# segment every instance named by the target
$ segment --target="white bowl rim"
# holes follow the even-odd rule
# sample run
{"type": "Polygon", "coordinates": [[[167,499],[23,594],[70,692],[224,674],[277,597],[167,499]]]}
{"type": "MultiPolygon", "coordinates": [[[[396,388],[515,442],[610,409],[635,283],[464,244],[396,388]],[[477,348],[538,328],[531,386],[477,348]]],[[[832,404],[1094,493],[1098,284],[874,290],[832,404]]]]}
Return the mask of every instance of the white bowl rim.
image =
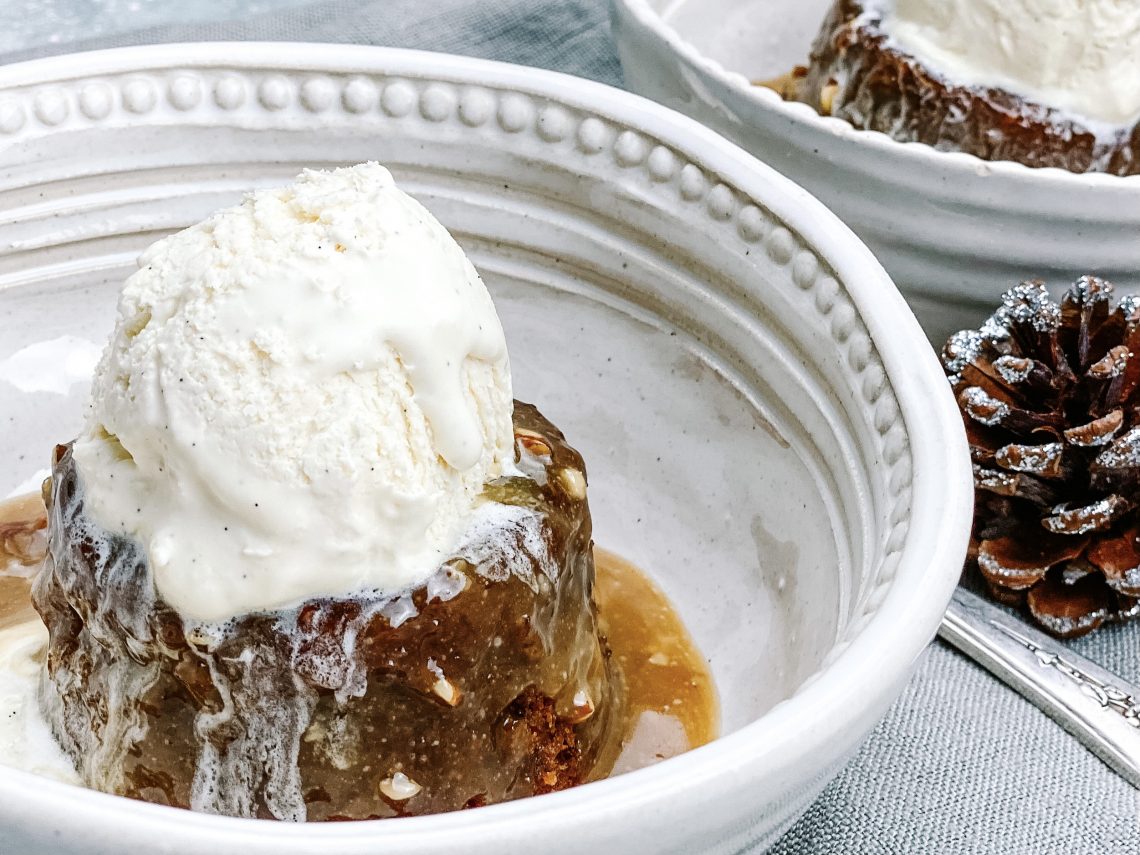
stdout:
{"type": "Polygon", "coordinates": [[[47,84],[54,80],[136,71],[146,68],[271,67],[299,70],[349,68],[394,76],[420,74],[541,94],[627,117],[641,129],[682,150],[698,150],[703,167],[761,203],[819,253],[826,253],[866,327],[898,402],[913,460],[910,517],[902,557],[885,597],[845,649],[794,694],[751,723],[706,745],[651,767],[557,793],[464,811],[387,821],[293,824],[215,816],[130,800],[0,767],[0,798],[13,805],[43,798],[57,814],[90,821],[105,829],[111,821],[125,836],[193,834],[196,844],[224,842],[229,852],[242,841],[291,845],[337,841],[346,845],[382,842],[455,843],[475,834],[492,837],[515,824],[568,828],[619,812],[635,811],[680,791],[714,799],[718,791],[748,788],[793,772],[814,752],[826,755],[850,719],[885,695],[894,696],[936,630],[958,580],[972,518],[973,487],[964,430],[941,366],[902,296],[868,248],[838,218],[808,192],[702,124],[641,96],[571,75],[500,62],[432,52],[359,45],[276,42],[204,42],[127,47],[44,58],[0,67],[0,89],[47,84]]]}
{"type": "Polygon", "coordinates": [[[924,143],[899,141],[880,131],[859,129],[842,118],[823,116],[808,104],[788,101],[772,89],[751,83],[743,74],[727,69],[718,61],[704,54],[688,41],[651,6],[648,0],[612,0],[628,9],[642,25],[654,33],[677,54],[721,83],[736,91],[762,110],[770,110],[792,121],[853,142],[880,153],[905,159],[916,165],[936,165],[947,172],[973,176],[990,175],[1013,181],[1041,182],[1061,191],[1078,189],[1140,187],[1140,174],[1124,176],[1098,172],[1077,173],[1057,167],[1032,167],[1012,160],[985,160],[973,154],[956,151],[942,151],[924,143]]]}

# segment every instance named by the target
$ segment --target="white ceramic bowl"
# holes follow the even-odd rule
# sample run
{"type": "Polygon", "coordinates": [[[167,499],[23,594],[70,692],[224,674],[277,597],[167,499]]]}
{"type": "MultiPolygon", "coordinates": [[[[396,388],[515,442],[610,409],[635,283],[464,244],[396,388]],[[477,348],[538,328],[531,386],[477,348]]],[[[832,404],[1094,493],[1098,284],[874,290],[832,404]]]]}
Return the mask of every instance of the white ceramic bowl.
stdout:
{"type": "Polygon", "coordinates": [[[1040,277],[1059,288],[1084,273],[1098,273],[1134,291],[1140,284],[1140,176],[1079,175],[1056,169],[1033,169],[1011,162],[985,162],[971,155],[938,151],[920,143],[899,143],[881,133],[857,130],[841,119],[821,116],[808,105],[783,101],[775,92],[749,82],[777,77],[806,62],[811,44],[832,0],[614,0],[614,26],[628,87],[710,125],[819,197],[869,245],[905,294],[932,339],[940,345],[951,331],[975,325],[995,308],[1003,291],[1023,279],[1040,277]]]}
{"type": "Polygon", "coordinates": [[[0,496],[34,471],[55,442],[75,433],[86,388],[83,375],[12,370],[82,341],[98,342],[110,330],[116,289],[138,250],[162,233],[188,224],[252,186],[285,182],[303,166],[380,159],[456,233],[486,277],[505,321],[519,397],[537,401],[587,457],[597,540],[647,568],[672,596],[709,660],[721,692],[724,735],[712,744],[645,770],[561,793],[473,811],[405,820],[304,826],[220,818],[133,802],[0,769],[0,850],[15,852],[435,853],[734,852],[771,842],[811,801],[884,713],[937,626],[964,557],[972,491],[960,421],[936,361],[901,297],[866,248],[814,198],[697,123],[633,95],[557,74],[440,55],[343,46],[224,44],[131,49],[47,60],[0,69],[0,378],[0,496]]]}

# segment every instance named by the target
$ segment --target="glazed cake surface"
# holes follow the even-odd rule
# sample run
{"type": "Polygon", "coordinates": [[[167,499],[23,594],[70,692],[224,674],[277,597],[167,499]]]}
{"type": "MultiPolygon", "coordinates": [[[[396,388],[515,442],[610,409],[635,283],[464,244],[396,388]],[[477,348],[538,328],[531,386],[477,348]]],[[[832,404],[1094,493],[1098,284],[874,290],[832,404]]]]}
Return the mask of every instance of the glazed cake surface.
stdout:
{"type": "Polygon", "coordinates": [[[49,509],[49,557],[33,591],[34,603],[51,632],[43,689],[45,710],[57,738],[89,786],[125,796],[220,814],[293,820],[383,818],[468,808],[573,786],[608,769],[617,750],[614,728],[623,695],[597,624],[591,532],[583,461],[555,427],[530,406],[516,403],[514,417],[518,474],[489,482],[475,519],[454,554],[423,584],[395,596],[368,593],[310,600],[295,608],[248,614],[222,624],[187,621],[157,597],[144,551],[131,538],[102,530],[85,512],[83,478],[66,446],[56,452],[49,509]]]}

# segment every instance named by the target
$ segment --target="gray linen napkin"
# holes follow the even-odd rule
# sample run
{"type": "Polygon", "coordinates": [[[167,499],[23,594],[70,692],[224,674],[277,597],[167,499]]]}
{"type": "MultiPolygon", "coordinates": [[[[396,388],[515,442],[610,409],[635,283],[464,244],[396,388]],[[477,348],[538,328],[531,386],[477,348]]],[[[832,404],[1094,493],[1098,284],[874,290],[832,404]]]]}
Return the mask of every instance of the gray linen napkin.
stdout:
{"type": "MultiPolygon", "coordinates": [[[[941,642],[924,653],[914,680],[848,767],[774,850],[779,855],[811,853],[982,853],[1016,855],[1140,852],[1140,793],[1134,791],[1037,710],[941,642]]],[[[452,52],[548,68],[621,85],[620,67],[608,28],[608,0],[212,0],[183,4],[150,0],[31,0],[28,6],[10,1],[0,11],[0,61],[7,62],[58,53],[143,43],[212,40],[290,40],[389,45],[452,52]]],[[[1140,627],[1115,627],[1073,644],[1073,648],[1140,684],[1140,627]]]]}
{"type": "Polygon", "coordinates": [[[303,41],[383,45],[456,53],[562,71],[616,85],[621,83],[620,63],[608,31],[607,0],[316,0],[200,0],[160,3],[143,0],[30,0],[32,5],[45,7],[42,15],[23,15],[16,0],[0,3],[0,46],[0,61],[9,62],[59,53],[163,42],[236,40],[303,41]],[[20,43],[13,33],[26,34],[20,43]],[[170,23],[158,24],[164,14],[170,23]]]}

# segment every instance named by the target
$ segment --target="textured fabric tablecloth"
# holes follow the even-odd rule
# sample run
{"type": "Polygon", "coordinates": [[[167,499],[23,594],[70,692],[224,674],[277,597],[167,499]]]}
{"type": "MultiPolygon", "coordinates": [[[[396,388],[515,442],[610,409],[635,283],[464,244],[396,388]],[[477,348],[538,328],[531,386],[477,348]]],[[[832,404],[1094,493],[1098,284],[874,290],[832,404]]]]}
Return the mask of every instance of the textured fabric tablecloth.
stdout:
{"type": "MultiPolygon", "coordinates": [[[[939,641],[924,653],[914,680],[850,765],[776,847],[776,853],[986,853],[990,855],[1036,855],[1040,853],[1140,853],[1140,796],[1041,713],[939,641]]],[[[0,61],[7,62],[55,53],[154,42],[214,40],[291,40],[390,45],[458,53],[554,69],[621,86],[621,70],[608,27],[608,0],[188,0],[9,0],[0,5],[0,61]]],[[[1112,628],[1072,646],[1133,682],[1140,683],[1140,625],[1112,628]]]]}

